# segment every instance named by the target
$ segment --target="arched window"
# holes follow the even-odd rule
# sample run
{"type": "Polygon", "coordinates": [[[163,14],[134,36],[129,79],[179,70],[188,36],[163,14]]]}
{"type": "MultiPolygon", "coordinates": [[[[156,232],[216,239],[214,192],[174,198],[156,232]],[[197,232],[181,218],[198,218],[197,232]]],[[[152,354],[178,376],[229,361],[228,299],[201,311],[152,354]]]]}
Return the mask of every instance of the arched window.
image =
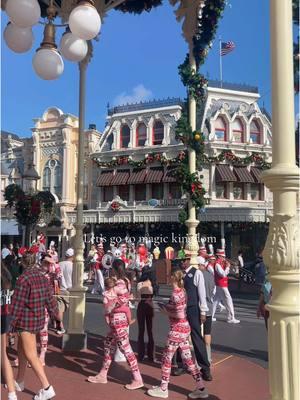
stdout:
{"type": "Polygon", "coordinates": [[[129,144],[130,140],[130,129],[128,125],[123,125],[121,129],[120,146],[122,148],[127,148],[129,144]]]}
{"type": "Polygon", "coordinates": [[[51,171],[49,167],[47,165],[50,163],[48,162],[44,168],[43,175],[43,190],[46,191],[50,191],[51,181],[51,171]]]}
{"type": "Polygon", "coordinates": [[[238,118],[236,119],[235,119],[232,125],[233,133],[233,141],[239,143],[243,143],[244,141],[244,130],[243,125],[240,119],[238,118]]]}
{"type": "Polygon", "coordinates": [[[153,145],[161,145],[163,141],[164,137],[164,126],[162,122],[158,120],[156,121],[155,122],[153,128],[153,145]]]}
{"type": "Polygon", "coordinates": [[[147,128],[145,124],[144,123],[140,123],[137,127],[136,136],[136,146],[141,147],[139,146],[144,146],[147,139],[147,128]]]}
{"type": "Polygon", "coordinates": [[[215,123],[215,139],[219,141],[226,141],[227,139],[227,127],[225,122],[223,118],[222,117],[218,117],[215,123]]]}
{"type": "Polygon", "coordinates": [[[256,144],[260,144],[261,142],[261,131],[260,126],[257,121],[253,120],[251,123],[250,128],[250,143],[256,144]]]}
{"type": "Polygon", "coordinates": [[[60,198],[61,198],[62,192],[62,170],[61,163],[57,160],[52,159],[47,161],[44,168],[43,173],[43,190],[47,190],[55,194],[60,198]]]}
{"type": "Polygon", "coordinates": [[[56,161],[56,166],[55,166],[53,171],[54,175],[54,193],[59,197],[57,198],[61,198],[62,190],[62,174],[60,162],[56,161]]]}

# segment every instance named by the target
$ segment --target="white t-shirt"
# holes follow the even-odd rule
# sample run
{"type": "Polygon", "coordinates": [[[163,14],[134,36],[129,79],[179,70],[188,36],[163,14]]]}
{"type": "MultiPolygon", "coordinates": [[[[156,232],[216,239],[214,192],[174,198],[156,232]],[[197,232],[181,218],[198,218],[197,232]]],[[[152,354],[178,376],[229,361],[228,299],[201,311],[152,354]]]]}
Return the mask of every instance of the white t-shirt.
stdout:
{"type": "Polygon", "coordinates": [[[71,261],[67,261],[67,260],[59,263],[59,264],[61,271],[62,276],[61,283],[61,289],[63,290],[67,290],[71,288],[72,286],[72,280],[73,262],[71,261]]]}
{"type": "Polygon", "coordinates": [[[9,255],[11,254],[10,250],[7,248],[3,248],[1,252],[2,258],[3,259],[4,259],[9,255]]]}

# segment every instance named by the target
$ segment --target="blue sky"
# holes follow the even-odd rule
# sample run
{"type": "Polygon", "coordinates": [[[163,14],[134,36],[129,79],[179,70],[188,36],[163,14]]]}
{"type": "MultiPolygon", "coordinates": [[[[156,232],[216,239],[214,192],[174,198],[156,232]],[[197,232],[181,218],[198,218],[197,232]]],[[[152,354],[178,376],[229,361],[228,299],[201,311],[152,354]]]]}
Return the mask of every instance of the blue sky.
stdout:
{"type": "MultiPolygon", "coordinates": [[[[105,121],[107,103],[114,104],[170,97],[184,97],[185,91],[178,76],[177,67],[184,60],[187,50],[187,46],[181,34],[181,25],[177,22],[173,13],[173,9],[166,0],[163,6],[138,16],[111,11],[104,21],[99,42],[94,42],[94,55],[88,70],[87,83],[86,124],[95,123],[98,129],[103,129],[105,121]]],[[[33,48],[27,54],[16,54],[8,49],[2,39],[2,118],[1,123],[2,129],[24,136],[29,136],[34,125],[32,118],[40,117],[49,106],[57,106],[67,113],[78,115],[78,65],[66,61],[63,75],[57,81],[44,81],[35,75],[32,66],[32,58],[42,39],[42,30],[40,26],[34,27],[35,42],[33,48]]],[[[266,108],[270,111],[270,86],[269,9],[269,0],[230,0],[220,24],[213,47],[201,71],[212,79],[219,78],[218,38],[220,34],[223,41],[233,40],[237,46],[233,52],[223,58],[223,81],[245,83],[258,86],[266,108]]],[[[6,14],[2,13],[2,33],[7,22],[6,14]]],[[[57,30],[57,42],[59,43],[63,28],[57,30]]]]}

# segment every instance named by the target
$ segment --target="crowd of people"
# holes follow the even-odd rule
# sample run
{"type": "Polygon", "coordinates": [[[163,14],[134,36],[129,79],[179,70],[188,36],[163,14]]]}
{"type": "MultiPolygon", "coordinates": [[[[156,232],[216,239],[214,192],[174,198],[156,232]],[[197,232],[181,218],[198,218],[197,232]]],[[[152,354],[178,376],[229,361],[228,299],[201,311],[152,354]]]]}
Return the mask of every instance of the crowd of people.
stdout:
{"type": "MultiPolygon", "coordinates": [[[[132,374],[132,381],[124,386],[127,390],[141,389],[144,385],[139,365],[146,357],[149,362],[156,363],[153,329],[154,311],[158,309],[169,317],[170,328],[161,362],[161,384],[147,391],[148,395],[159,398],[167,398],[170,375],[179,376],[187,370],[195,380],[196,388],[189,394],[189,398],[200,399],[209,397],[203,382],[213,380],[211,372],[211,330],[217,308],[227,309],[227,323],[236,324],[240,322],[235,316],[234,307],[228,287],[228,275],[230,271],[230,264],[226,258],[225,249],[218,249],[215,254],[211,245],[208,250],[201,244],[197,260],[197,267],[190,265],[190,255],[188,251],[181,251],[179,263],[172,268],[171,279],[172,293],[167,303],[157,297],[158,288],[152,255],[144,243],[134,246],[125,242],[118,246],[112,243],[110,249],[105,251],[101,241],[97,246],[93,245],[88,254],[86,265],[87,280],[93,283],[91,293],[102,295],[105,320],[110,330],[104,342],[104,356],[101,368],[97,375],[88,377],[87,381],[94,384],[106,384],[109,368],[117,353],[127,361],[132,374]],[[129,338],[129,327],[135,322],[131,309],[137,301],[136,317],[138,325],[138,357],[133,353],[129,338]],[[147,330],[148,342],[145,346],[145,330],[147,330]],[[189,338],[191,338],[194,356],[192,356],[189,338]]],[[[70,247],[65,253],[65,260],[60,262],[53,241],[47,250],[45,244],[46,238],[40,235],[30,248],[19,248],[16,255],[11,245],[2,249],[1,296],[2,370],[7,386],[9,400],[17,400],[17,391],[24,391],[26,366],[31,366],[41,384],[41,390],[34,396],[34,400],[48,400],[55,396],[54,388],[49,382],[45,373],[45,369],[48,340],[49,322],[59,335],[64,334],[63,315],[68,307],[68,291],[72,286],[72,277],[74,250],[70,247]],[[14,362],[19,367],[15,380],[7,353],[7,340],[12,337],[18,337],[18,357],[14,362]],[[37,345],[37,337],[39,344],[39,352],[37,345]]],[[[266,319],[266,293],[262,293],[258,315],[263,315],[266,319]]]]}

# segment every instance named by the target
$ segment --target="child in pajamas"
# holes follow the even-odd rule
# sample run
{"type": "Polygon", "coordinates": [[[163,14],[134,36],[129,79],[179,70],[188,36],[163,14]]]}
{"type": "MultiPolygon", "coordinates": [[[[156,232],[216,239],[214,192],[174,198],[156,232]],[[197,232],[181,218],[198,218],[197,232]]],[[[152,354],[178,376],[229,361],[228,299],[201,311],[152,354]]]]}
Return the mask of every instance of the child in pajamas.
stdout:
{"type": "MultiPolygon", "coordinates": [[[[103,294],[103,302],[105,313],[105,319],[107,323],[109,325],[109,321],[110,315],[114,310],[118,304],[118,288],[116,284],[116,280],[113,278],[106,278],[105,281],[105,287],[106,289],[103,294]]],[[[131,318],[131,312],[129,307],[125,305],[124,305],[120,307],[118,307],[118,312],[122,311],[126,313],[128,325],[134,324],[135,320],[131,318]]]]}
{"type": "Polygon", "coordinates": [[[208,397],[208,393],[204,386],[199,368],[196,366],[191,354],[189,341],[190,327],[186,317],[186,296],[184,288],[183,276],[183,272],[179,270],[172,273],[171,280],[173,291],[169,302],[167,305],[159,304],[162,310],[168,314],[170,323],[170,331],[168,335],[166,346],[162,358],[162,378],[160,386],[149,389],[147,393],[152,397],[167,398],[168,396],[168,385],[171,371],[172,359],[177,349],[181,352],[181,356],[183,361],[196,382],[197,387],[195,391],[189,394],[189,398],[196,399],[208,397]]]}
{"type": "Polygon", "coordinates": [[[136,357],[132,349],[129,341],[128,324],[128,319],[123,307],[130,307],[128,306],[130,295],[125,282],[126,279],[125,274],[125,269],[123,263],[114,267],[112,273],[117,277],[115,288],[118,295],[118,301],[115,307],[109,315],[109,323],[110,331],[107,336],[104,343],[104,358],[102,367],[99,373],[95,376],[88,377],[88,381],[92,383],[107,383],[107,374],[117,347],[119,348],[124,355],[131,370],[133,377],[131,384],[124,385],[126,389],[133,390],[141,388],[144,386],[138,365],[136,357]]]}

